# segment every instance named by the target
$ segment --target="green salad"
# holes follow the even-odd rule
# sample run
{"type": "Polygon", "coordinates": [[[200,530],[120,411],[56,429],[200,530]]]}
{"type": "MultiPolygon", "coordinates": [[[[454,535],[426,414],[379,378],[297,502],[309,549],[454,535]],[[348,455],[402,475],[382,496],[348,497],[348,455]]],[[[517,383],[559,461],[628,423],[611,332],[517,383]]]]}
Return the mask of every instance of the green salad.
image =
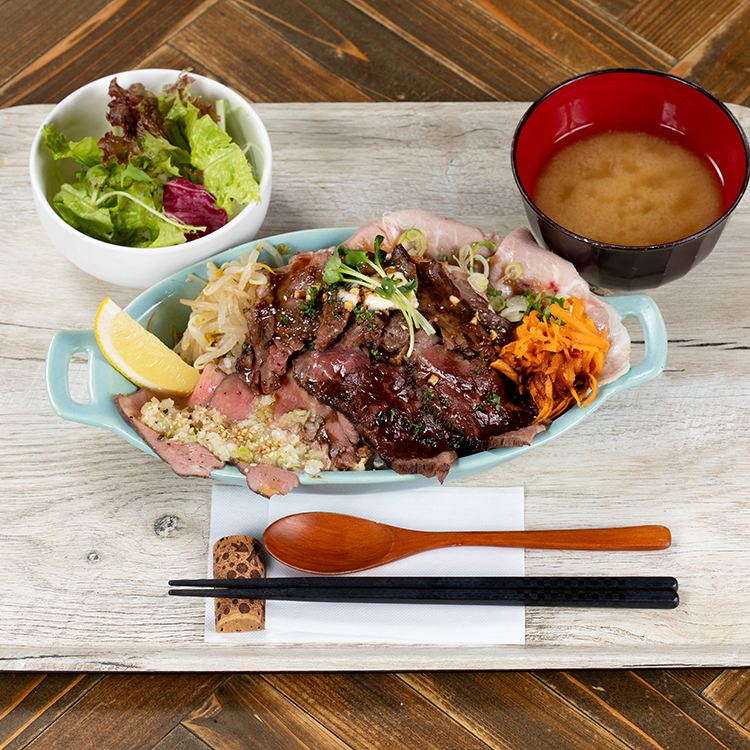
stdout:
{"type": "Polygon", "coordinates": [[[53,208],[68,224],[93,238],[115,244],[136,247],[160,247],[178,244],[203,236],[221,227],[246,205],[260,201],[259,184],[245,154],[225,130],[225,102],[210,103],[190,94],[191,77],[183,73],[160,93],[154,94],[137,82],[125,90],[113,78],[109,88],[110,100],[106,117],[112,128],[103,138],[87,137],[74,143],[57,131],[54,122],[43,127],[44,143],[55,159],[73,159],[80,166],[74,182],[62,185],[52,202],[53,208]]]}

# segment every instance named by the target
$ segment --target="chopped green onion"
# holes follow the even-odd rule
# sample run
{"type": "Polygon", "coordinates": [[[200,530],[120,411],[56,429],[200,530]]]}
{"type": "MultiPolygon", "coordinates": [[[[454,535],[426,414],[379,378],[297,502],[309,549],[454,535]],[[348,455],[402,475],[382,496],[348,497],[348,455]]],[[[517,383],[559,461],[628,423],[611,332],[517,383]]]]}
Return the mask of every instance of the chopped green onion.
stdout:
{"type": "Polygon", "coordinates": [[[489,280],[483,273],[474,273],[469,274],[468,280],[470,284],[475,291],[482,292],[488,288],[489,284],[489,280]]]}
{"type": "Polygon", "coordinates": [[[521,276],[522,270],[519,264],[514,262],[507,265],[504,271],[504,277],[509,280],[513,280],[517,279],[521,276]]]}
{"type": "Polygon", "coordinates": [[[409,244],[413,244],[414,248],[407,248],[409,254],[415,257],[422,257],[426,254],[427,244],[423,231],[413,227],[403,232],[396,243],[400,245],[409,244]]]}

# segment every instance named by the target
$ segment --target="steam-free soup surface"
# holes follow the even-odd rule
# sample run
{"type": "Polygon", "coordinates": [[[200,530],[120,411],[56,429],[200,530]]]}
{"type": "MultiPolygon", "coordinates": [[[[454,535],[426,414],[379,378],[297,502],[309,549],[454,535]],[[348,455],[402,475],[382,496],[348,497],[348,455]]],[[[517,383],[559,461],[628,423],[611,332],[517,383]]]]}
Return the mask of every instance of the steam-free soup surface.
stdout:
{"type": "Polygon", "coordinates": [[[677,240],[704,229],[720,217],[722,212],[722,196],[718,178],[709,165],[690,150],[666,138],[642,132],[611,131],[585,138],[560,150],[546,165],[535,186],[534,199],[541,211],[564,228],[590,239],[611,244],[634,246],[660,244],[677,240]]]}

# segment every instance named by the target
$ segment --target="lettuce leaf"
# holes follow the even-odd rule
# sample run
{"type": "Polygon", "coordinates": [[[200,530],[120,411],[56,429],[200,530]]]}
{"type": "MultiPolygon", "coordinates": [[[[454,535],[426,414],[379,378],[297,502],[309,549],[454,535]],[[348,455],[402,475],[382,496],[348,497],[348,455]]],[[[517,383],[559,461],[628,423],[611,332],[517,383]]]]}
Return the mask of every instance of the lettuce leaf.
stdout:
{"type": "Polygon", "coordinates": [[[216,198],[217,206],[232,214],[237,204],[243,205],[260,201],[260,191],[251,166],[244,154],[227,133],[223,130],[207,115],[198,118],[197,112],[189,109],[189,113],[185,120],[187,136],[190,144],[192,163],[203,172],[203,184],[216,198]]]}
{"type": "Polygon", "coordinates": [[[189,241],[214,231],[227,223],[227,215],[226,211],[216,206],[214,197],[205,187],[196,185],[185,179],[176,179],[168,182],[164,185],[163,204],[166,216],[186,225],[201,226],[206,228],[185,238],[189,241]]]}
{"type": "Polygon", "coordinates": [[[85,166],[90,167],[95,165],[101,161],[102,153],[95,138],[87,137],[77,142],[71,142],[64,135],[57,133],[54,122],[42,127],[45,145],[55,160],[66,158],[71,158],[85,166]]]}
{"type": "Polygon", "coordinates": [[[62,184],[61,189],[53,199],[53,208],[68,224],[90,236],[105,241],[112,241],[114,230],[111,213],[109,209],[98,206],[91,201],[91,192],[83,182],[73,184],[62,184]]]}
{"type": "Polygon", "coordinates": [[[182,74],[176,82],[156,96],[139,83],[123,90],[114,78],[109,85],[110,101],[106,116],[113,129],[98,140],[90,136],[75,143],[56,131],[54,122],[43,129],[45,145],[55,159],[73,158],[81,167],[75,184],[63,185],[53,200],[53,207],[66,222],[77,229],[100,240],[129,246],[152,247],[179,244],[218,229],[243,205],[260,200],[259,187],[251,166],[240,149],[217,123],[218,118],[212,105],[189,93],[192,78],[182,74]]]}

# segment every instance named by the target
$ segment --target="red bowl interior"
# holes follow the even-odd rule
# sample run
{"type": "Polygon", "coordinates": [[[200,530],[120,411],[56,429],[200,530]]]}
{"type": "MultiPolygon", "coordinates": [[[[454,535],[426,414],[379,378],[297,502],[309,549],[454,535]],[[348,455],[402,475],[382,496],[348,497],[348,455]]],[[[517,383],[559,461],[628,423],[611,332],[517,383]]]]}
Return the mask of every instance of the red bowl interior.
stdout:
{"type": "Polygon", "coordinates": [[[736,122],[720,102],[703,90],[684,80],[653,71],[621,69],[592,73],[571,80],[550,91],[532,106],[519,125],[514,139],[513,165],[520,188],[532,202],[535,182],[543,167],[560,148],[583,137],[611,130],[636,130],[674,139],[707,161],[715,170],[723,189],[724,212],[731,210],[742,194],[747,183],[748,163],[747,144],[736,122]]]}

